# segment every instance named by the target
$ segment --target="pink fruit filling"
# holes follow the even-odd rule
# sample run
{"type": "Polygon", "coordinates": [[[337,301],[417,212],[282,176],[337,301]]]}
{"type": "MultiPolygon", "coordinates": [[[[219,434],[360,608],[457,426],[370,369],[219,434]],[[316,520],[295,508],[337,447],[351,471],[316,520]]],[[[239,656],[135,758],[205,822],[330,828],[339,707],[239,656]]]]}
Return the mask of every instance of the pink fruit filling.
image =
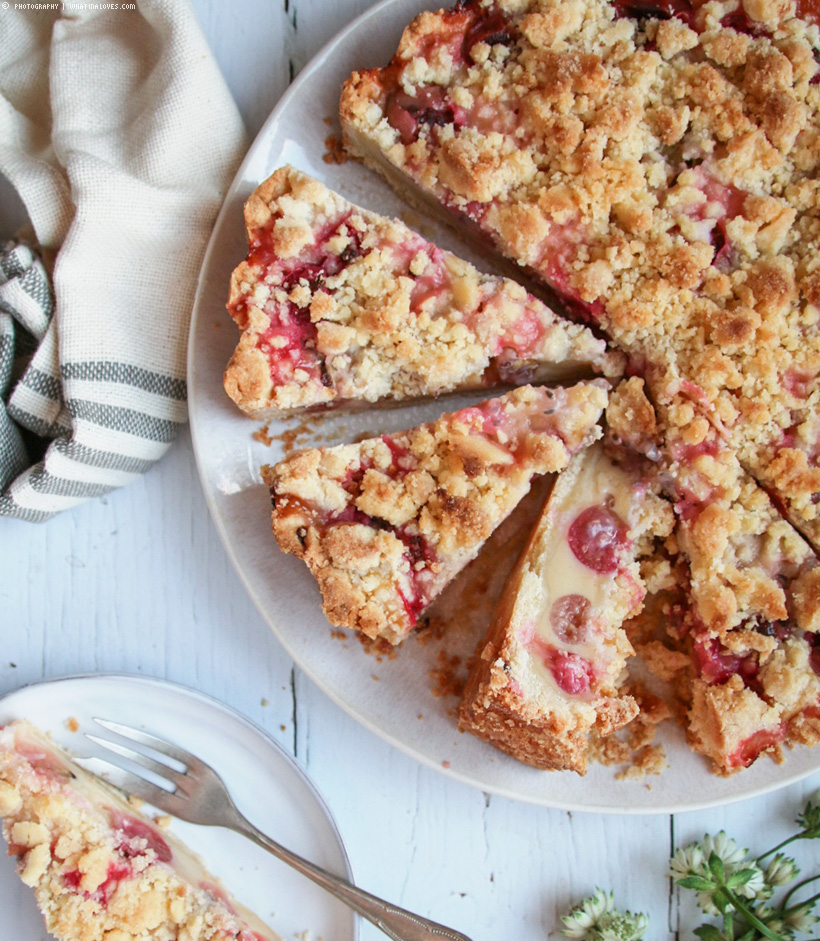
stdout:
{"type": "MultiPolygon", "coordinates": [[[[271,229],[258,230],[252,237],[248,265],[259,270],[259,280],[273,281],[275,286],[289,294],[300,284],[305,284],[315,291],[326,279],[336,275],[361,254],[361,234],[350,226],[347,230],[348,244],[339,255],[327,249],[328,240],[338,235],[350,217],[349,212],[331,221],[315,233],[313,244],[302,251],[297,259],[281,259],[274,253],[271,229]]],[[[297,370],[302,370],[311,378],[325,385],[331,384],[323,359],[316,349],[316,326],[311,320],[309,308],[300,306],[290,299],[279,301],[272,298],[265,307],[271,325],[259,336],[257,345],[269,360],[271,377],[276,385],[290,381],[297,370]]],[[[232,312],[240,326],[247,317],[245,300],[236,304],[232,312]]]]}
{"type": "Polygon", "coordinates": [[[568,594],[560,597],[552,604],[549,616],[550,624],[556,637],[565,643],[572,644],[582,643],[589,637],[589,622],[591,605],[588,599],[578,594],[568,594]]]}
{"type": "Polygon", "coordinates": [[[539,659],[550,672],[557,686],[567,695],[583,695],[589,693],[598,676],[595,668],[590,660],[577,653],[557,648],[538,633],[532,621],[522,627],[519,634],[521,642],[533,655],[539,659]]]}
{"type": "Polygon", "coordinates": [[[720,22],[722,26],[733,29],[739,32],[747,34],[753,37],[757,37],[769,35],[770,31],[764,24],[751,20],[745,10],[741,6],[738,9],[725,15],[720,22]]]}
{"type": "Polygon", "coordinates": [[[396,477],[398,472],[406,472],[414,468],[416,462],[410,452],[408,447],[400,443],[394,438],[389,435],[383,435],[381,439],[387,446],[391,452],[392,464],[389,472],[391,476],[396,477]]]}
{"type": "Polygon", "coordinates": [[[500,45],[511,46],[516,40],[518,32],[501,11],[487,12],[481,11],[476,4],[464,4],[465,8],[472,5],[478,14],[465,32],[461,52],[463,59],[470,64],[474,62],[471,52],[474,46],[480,43],[484,43],[491,46],[500,45]]]}
{"type": "Polygon", "coordinates": [[[402,143],[409,145],[418,139],[422,126],[434,127],[452,124],[459,129],[465,122],[465,110],[449,101],[442,86],[432,85],[418,88],[413,96],[398,88],[388,99],[386,111],[387,120],[399,133],[402,143]]]}
{"type": "Polygon", "coordinates": [[[688,444],[681,441],[674,442],[671,447],[671,453],[674,460],[685,465],[692,465],[696,459],[704,455],[712,457],[716,457],[721,446],[720,442],[716,435],[712,434],[696,444],[688,444]]]}
{"type": "Polygon", "coordinates": [[[800,17],[816,23],[820,23],[820,2],[817,0],[797,0],[797,15],[800,17]]]}
{"type": "Polygon", "coordinates": [[[564,692],[570,695],[581,695],[589,692],[595,678],[593,666],[590,661],[579,655],[552,647],[545,661],[551,671],[557,685],[564,692]]]}
{"type": "Polygon", "coordinates": [[[63,882],[66,887],[77,892],[81,892],[86,898],[90,898],[106,907],[119,883],[133,876],[133,871],[130,865],[124,862],[112,861],[108,866],[105,879],[94,892],[88,892],[81,890],[80,885],[83,875],[79,870],[73,870],[63,875],[63,882]]]}
{"type": "Polygon", "coordinates": [[[429,260],[423,273],[415,278],[415,282],[410,298],[410,305],[412,310],[416,311],[427,301],[440,295],[444,286],[451,284],[451,276],[446,266],[444,252],[436,246],[426,245],[425,250],[429,260]]]}
{"type": "Polygon", "coordinates": [[[739,675],[746,685],[756,677],[759,667],[757,656],[753,654],[742,656],[734,654],[723,648],[717,639],[704,638],[696,640],[694,644],[694,649],[696,660],[701,676],[711,684],[719,684],[724,682],[734,675],[739,675]]]}
{"type": "Polygon", "coordinates": [[[782,378],[782,382],[785,389],[796,398],[801,399],[807,399],[809,392],[809,386],[814,376],[810,372],[796,368],[791,368],[784,373],[782,378]]]}
{"type": "Polygon", "coordinates": [[[66,779],[71,777],[71,773],[56,756],[32,742],[24,741],[18,735],[15,739],[15,749],[18,755],[28,762],[38,775],[45,779],[60,784],[66,779]]]}
{"type": "Polygon", "coordinates": [[[765,729],[757,731],[743,741],[733,753],[727,758],[727,766],[731,768],[749,767],[762,752],[773,747],[783,741],[785,737],[785,726],[782,724],[773,730],[765,729]]]}
{"type": "Polygon", "coordinates": [[[811,634],[809,639],[810,647],[809,662],[815,674],[820,675],[820,637],[816,634],[811,634]]]}
{"type": "Polygon", "coordinates": [[[397,591],[402,601],[409,620],[414,625],[417,621],[419,616],[431,599],[429,589],[429,572],[436,559],[436,554],[430,544],[422,535],[410,531],[408,526],[392,530],[405,546],[404,559],[408,562],[409,570],[406,576],[410,591],[405,591],[397,584],[397,591]]]}
{"type": "Polygon", "coordinates": [[[801,433],[802,420],[796,422],[791,426],[785,429],[778,444],[778,448],[791,448],[804,451],[810,464],[816,466],[820,460],[820,441],[816,440],[811,442],[807,442],[801,433]]]}
{"type": "Polygon", "coordinates": [[[504,433],[503,446],[517,457],[525,440],[528,435],[549,433],[561,438],[555,417],[566,403],[566,394],[562,389],[543,390],[543,398],[539,406],[512,412],[505,411],[504,406],[495,399],[462,410],[455,415],[459,422],[473,425],[476,431],[495,439],[499,443],[499,433],[504,433]]]}
{"type": "Polygon", "coordinates": [[[727,231],[727,222],[742,214],[746,198],[748,194],[732,184],[721,183],[714,178],[705,164],[701,164],[695,171],[697,178],[697,185],[706,198],[704,202],[697,203],[686,208],[685,215],[690,219],[702,224],[702,237],[714,246],[712,265],[722,271],[727,271],[731,268],[732,256],[732,248],[727,231]],[[723,211],[717,215],[717,206],[723,211]]]}
{"type": "Polygon", "coordinates": [[[694,20],[697,4],[693,4],[690,0],[614,0],[613,5],[616,11],[617,16],[630,18],[641,22],[650,18],[662,20],[673,18],[680,19],[692,28],[694,20]]]}
{"type": "Polygon", "coordinates": [[[565,311],[573,320],[600,325],[604,318],[605,308],[602,299],[585,300],[571,282],[571,274],[576,256],[586,237],[586,233],[582,227],[577,225],[567,224],[562,227],[554,226],[542,246],[541,259],[535,266],[537,273],[546,280],[549,286],[556,294],[565,311]]]}
{"type": "Polygon", "coordinates": [[[533,356],[538,352],[545,330],[545,325],[542,315],[537,311],[526,307],[521,316],[506,331],[499,339],[494,356],[526,358],[533,356]]]}
{"type": "Polygon", "coordinates": [[[159,861],[167,863],[171,862],[173,855],[169,846],[159,833],[157,829],[146,822],[117,810],[112,809],[109,813],[110,822],[115,832],[117,850],[125,857],[145,856],[148,850],[152,850],[159,861]]]}
{"type": "MultiPolygon", "coordinates": [[[[339,525],[356,524],[390,532],[405,545],[404,555],[408,570],[404,575],[401,583],[396,583],[396,589],[411,623],[415,624],[421,612],[431,600],[428,587],[430,570],[437,557],[429,541],[417,531],[413,522],[397,527],[378,517],[372,516],[358,509],[352,501],[339,513],[327,516],[319,522],[325,528],[339,525]]],[[[412,470],[415,463],[408,448],[387,434],[381,439],[391,451],[391,466],[381,472],[394,479],[412,470]]],[[[351,469],[342,484],[355,501],[361,482],[366,471],[372,467],[371,462],[362,462],[357,468],[351,469]]]]}
{"type": "Polygon", "coordinates": [[[629,544],[627,527],[617,514],[605,505],[596,505],[583,510],[571,523],[568,533],[568,542],[573,553],[578,560],[587,567],[600,574],[610,574],[616,572],[619,567],[622,556],[629,544]]]}

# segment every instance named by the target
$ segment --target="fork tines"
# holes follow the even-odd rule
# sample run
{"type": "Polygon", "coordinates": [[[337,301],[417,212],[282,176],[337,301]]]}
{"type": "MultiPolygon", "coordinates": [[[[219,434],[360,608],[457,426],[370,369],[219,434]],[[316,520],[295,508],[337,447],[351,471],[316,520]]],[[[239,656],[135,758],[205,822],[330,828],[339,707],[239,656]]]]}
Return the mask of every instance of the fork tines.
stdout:
{"type": "Polygon", "coordinates": [[[122,767],[117,761],[95,757],[76,759],[80,766],[128,794],[142,798],[160,809],[173,813],[179,809],[177,803],[187,791],[186,782],[196,771],[199,761],[183,749],[143,731],[112,721],[96,717],[94,721],[103,728],[150,750],[155,754],[173,762],[181,769],[157,760],[141,751],[110,739],[86,732],[85,737],[107,751],[145,769],[156,777],[162,783],[155,783],[122,767]]]}

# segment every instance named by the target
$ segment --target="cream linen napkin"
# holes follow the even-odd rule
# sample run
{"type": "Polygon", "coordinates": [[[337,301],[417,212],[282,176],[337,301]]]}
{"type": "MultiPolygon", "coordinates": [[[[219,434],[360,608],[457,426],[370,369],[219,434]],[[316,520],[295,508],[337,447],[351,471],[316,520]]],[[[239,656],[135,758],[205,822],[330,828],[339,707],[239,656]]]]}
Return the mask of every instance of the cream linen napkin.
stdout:
{"type": "Polygon", "coordinates": [[[195,284],[205,245],[223,195],[247,144],[241,120],[186,0],[138,0],[107,11],[103,3],[71,3],[51,12],[44,4],[3,4],[0,17],[0,172],[12,183],[26,206],[45,264],[26,245],[0,245],[0,514],[36,521],[134,480],[164,453],[186,419],[185,357],[189,321],[195,284]],[[53,259],[53,299],[47,272],[53,259]]]}

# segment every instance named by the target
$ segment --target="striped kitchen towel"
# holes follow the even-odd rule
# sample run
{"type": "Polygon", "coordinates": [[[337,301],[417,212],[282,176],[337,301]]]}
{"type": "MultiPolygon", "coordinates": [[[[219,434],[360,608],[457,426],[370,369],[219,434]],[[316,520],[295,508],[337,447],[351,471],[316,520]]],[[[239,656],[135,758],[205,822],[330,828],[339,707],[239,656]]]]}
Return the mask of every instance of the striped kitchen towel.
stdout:
{"type": "Polygon", "coordinates": [[[111,11],[80,5],[54,11],[13,9],[3,12],[4,39],[0,46],[0,170],[20,195],[31,220],[37,247],[18,242],[0,245],[0,515],[37,521],[132,481],[162,456],[186,420],[185,362],[189,319],[198,269],[217,210],[246,145],[241,120],[190,9],[182,0],[137,0],[111,11]]]}

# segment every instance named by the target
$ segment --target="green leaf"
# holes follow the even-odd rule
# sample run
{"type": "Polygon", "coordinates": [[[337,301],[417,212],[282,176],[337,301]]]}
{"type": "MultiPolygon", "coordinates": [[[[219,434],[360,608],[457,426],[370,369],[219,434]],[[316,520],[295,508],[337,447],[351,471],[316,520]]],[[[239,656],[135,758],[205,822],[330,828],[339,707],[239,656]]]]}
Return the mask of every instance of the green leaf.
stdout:
{"type": "Polygon", "coordinates": [[[689,889],[693,889],[697,891],[713,891],[716,887],[713,881],[702,876],[692,874],[678,880],[678,884],[683,887],[689,889]]]}
{"type": "Polygon", "coordinates": [[[725,879],[725,868],[722,860],[714,850],[710,855],[708,861],[708,866],[716,881],[723,885],[725,879]]]}
{"type": "Polygon", "coordinates": [[[730,875],[726,881],[726,885],[731,888],[744,885],[750,881],[757,873],[757,870],[749,868],[740,870],[730,875]]]}
{"type": "Polygon", "coordinates": [[[695,935],[696,935],[704,941],[726,941],[726,936],[722,933],[713,925],[704,924],[693,930],[695,935]]]}
{"type": "Polygon", "coordinates": [[[712,895],[712,900],[715,906],[721,914],[724,914],[728,908],[732,907],[732,901],[725,891],[719,889],[712,895]]]}

